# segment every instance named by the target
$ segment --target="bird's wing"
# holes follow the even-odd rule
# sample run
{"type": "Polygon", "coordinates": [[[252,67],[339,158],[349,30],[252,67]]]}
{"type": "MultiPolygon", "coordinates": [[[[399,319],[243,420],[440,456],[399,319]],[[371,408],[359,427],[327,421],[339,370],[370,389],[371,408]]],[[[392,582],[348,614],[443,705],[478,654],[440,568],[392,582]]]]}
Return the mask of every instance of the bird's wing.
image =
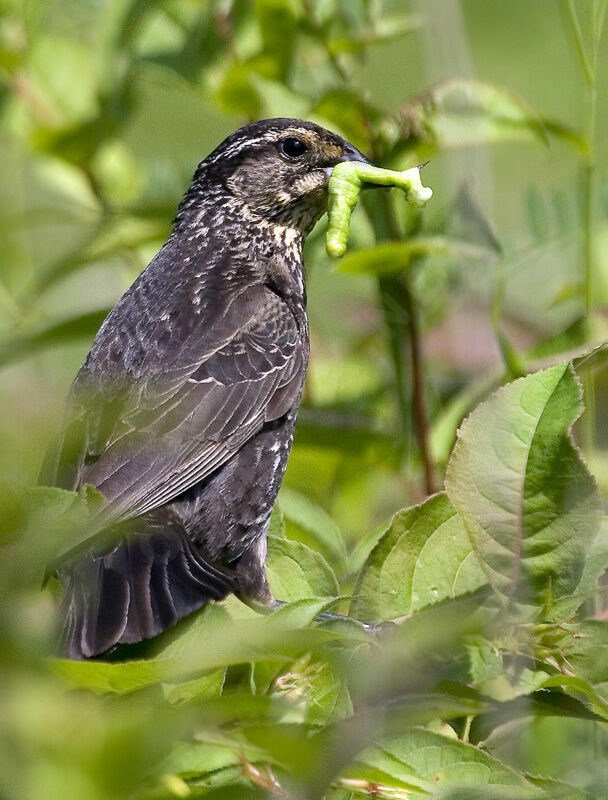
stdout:
{"type": "Polygon", "coordinates": [[[298,402],[306,364],[302,332],[289,306],[267,286],[255,285],[233,300],[221,320],[222,338],[210,337],[215,343],[195,358],[195,328],[178,353],[172,346],[173,360],[138,381],[118,380],[103,381],[85,370],[76,382],[61,443],[54,464],[53,482],[71,489],[87,483],[96,487],[108,501],[104,510],[117,518],[130,518],[163,505],[212,473],[268,421],[280,418],[298,402]]]}

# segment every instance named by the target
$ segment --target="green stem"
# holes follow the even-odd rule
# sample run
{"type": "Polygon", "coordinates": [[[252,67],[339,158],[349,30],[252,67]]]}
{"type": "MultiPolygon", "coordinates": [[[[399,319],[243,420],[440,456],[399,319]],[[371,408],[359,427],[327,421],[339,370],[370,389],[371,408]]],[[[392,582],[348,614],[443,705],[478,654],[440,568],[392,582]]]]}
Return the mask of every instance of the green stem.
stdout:
{"type": "MultiPolygon", "coordinates": [[[[586,46],[582,28],[574,0],[567,0],[566,7],[569,22],[586,86],[586,110],[585,133],[586,151],[582,165],[583,201],[582,213],[583,217],[584,310],[586,344],[593,342],[593,321],[595,278],[594,236],[595,218],[595,183],[596,179],[595,136],[597,99],[596,72],[597,58],[606,11],[607,0],[592,0],[591,21],[591,49],[586,46]]],[[[583,421],[583,449],[588,457],[593,452],[596,426],[595,379],[592,370],[588,367],[583,375],[586,410],[583,421]]]]}
{"type": "MultiPolygon", "coordinates": [[[[410,287],[407,275],[397,276],[379,276],[378,287],[387,329],[395,374],[398,404],[402,435],[404,442],[409,428],[409,420],[413,418],[418,449],[423,466],[425,495],[433,494],[437,489],[435,476],[436,471],[431,452],[422,343],[420,330],[418,305],[410,287]],[[409,347],[409,356],[411,383],[411,400],[408,392],[406,342],[409,347]]],[[[383,193],[373,205],[364,198],[364,203],[373,225],[377,241],[402,239],[388,193],[383,193]]]]}
{"type": "Polygon", "coordinates": [[[566,7],[570,24],[574,38],[580,62],[584,73],[585,79],[588,84],[592,83],[594,79],[592,65],[587,55],[582,29],[576,8],[574,0],[567,0],[566,7]]]}

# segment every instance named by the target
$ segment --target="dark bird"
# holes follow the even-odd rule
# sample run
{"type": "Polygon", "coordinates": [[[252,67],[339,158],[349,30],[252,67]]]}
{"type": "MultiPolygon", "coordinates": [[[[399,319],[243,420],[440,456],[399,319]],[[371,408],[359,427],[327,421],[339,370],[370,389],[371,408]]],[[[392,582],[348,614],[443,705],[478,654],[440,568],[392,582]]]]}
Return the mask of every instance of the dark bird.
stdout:
{"type": "Polygon", "coordinates": [[[335,134],[307,121],[279,118],[245,125],[226,139],[200,164],[178,210],[167,242],[106,318],[70,391],[59,438],[47,456],[41,482],[73,490],[90,483],[105,497],[99,519],[108,535],[57,568],[63,587],[63,642],[67,656],[80,659],[105,653],[121,643],[133,643],[152,637],[204,605],[232,593],[259,604],[273,602],[265,575],[266,539],[271,512],[286,467],[309,353],[302,243],[326,208],[328,178],[336,162],[367,159],[354,147],[335,134]]]}

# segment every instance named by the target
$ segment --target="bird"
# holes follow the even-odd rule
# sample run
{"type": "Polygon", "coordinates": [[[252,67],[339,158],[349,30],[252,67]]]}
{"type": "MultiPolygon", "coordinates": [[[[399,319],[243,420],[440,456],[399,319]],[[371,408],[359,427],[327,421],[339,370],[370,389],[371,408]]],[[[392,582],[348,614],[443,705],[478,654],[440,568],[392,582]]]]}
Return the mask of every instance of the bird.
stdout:
{"type": "Polygon", "coordinates": [[[345,160],[372,163],[346,139],[312,122],[285,117],[251,122],[232,133],[200,163],[179,206],[167,241],[106,317],[68,394],[59,430],[44,459],[40,483],[73,491],[92,485],[103,498],[96,514],[102,535],[55,567],[64,592],[60,607],[62,652],[70,659],[98,658],[127,645],[150,639],[207,604],[232,594],[260,607],[273,605],[265,568],[270,517],[287,464],[309,356],[303,241],[327,208],[327,185],[334,165],[345,160]]]}

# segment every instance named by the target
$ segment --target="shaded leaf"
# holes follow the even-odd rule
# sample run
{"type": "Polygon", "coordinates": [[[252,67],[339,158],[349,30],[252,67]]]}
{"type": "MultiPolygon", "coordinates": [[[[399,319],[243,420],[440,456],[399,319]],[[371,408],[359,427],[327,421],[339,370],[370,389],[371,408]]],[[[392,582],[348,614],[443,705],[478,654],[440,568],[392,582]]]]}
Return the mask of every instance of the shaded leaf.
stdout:
{"type": "Polygon", "coordinates": [[[333,53],[350,52],[356,52],[364,49],[371,44],[379,44],[397,40],[420,29],[424,23],[423,17],[415,14],[385,15],[377,20],[374,27],[357,32],[351,32],[349,37],[334,38],[328,41],[328,47],[333,53]]]}
{"type": "Polygon", "coordinates": [[[556,618],[563,619],[568,617],[594,595],[601,577],[608,569],[608,521],[605,517],[587,554],[580,580],[573,593],[555,598],[553,612],[556,618]]]}
{"type": "Polygon", "coordinates": [[[494,253],[483,246],[465,241],[438,235],[421,235],[410,238],[405,242],[386,242],[369,249],[359,250],[349,254],[342,259],[337,267],[339,271],[351,274],[387,275],[399,273],[411,267],[415,259],[435,255],[444,255],[456,258],[475,259],[494,258],[494,253]]]}
{"type": "Polygon", "coordinates": [[[19,336],[4,342],[0,345],[0,366],[31,356],[45,349],[73,342],[80,339],[92,340],[110,310],[109,308],[73,317],[27,335],[19,336]]]}
{"type": "Polygon", "coordinates": [[[346,547],[339,527],[325,510],[304,495],[287,486],[282,486],[279,496],[279,503],[283,514],[286,520],[286,535],[290,538],[321,550],[327,557],[338,565],[342,565],[346,557],[346,547]]]}
{"type": "Polygon", "coordinates": [[[339,595],[339,587],[333,571],[322,555],[303,544],[286,538],[268,537],[267,571],[268,579],[273,596],[280,600],[291,601],[309,597],[330,597],[339,595]]]}
{"type": "MultiPolygon", "coordinates": [[[[582,625],[579,638],[574,652],[569,654],[568,661],[576,675],[589,681],[593,684],[608,683],[608,620],[588,620],[582,625]]],[[[608,699],[608,691],[604,694],[608,699]]]]}

